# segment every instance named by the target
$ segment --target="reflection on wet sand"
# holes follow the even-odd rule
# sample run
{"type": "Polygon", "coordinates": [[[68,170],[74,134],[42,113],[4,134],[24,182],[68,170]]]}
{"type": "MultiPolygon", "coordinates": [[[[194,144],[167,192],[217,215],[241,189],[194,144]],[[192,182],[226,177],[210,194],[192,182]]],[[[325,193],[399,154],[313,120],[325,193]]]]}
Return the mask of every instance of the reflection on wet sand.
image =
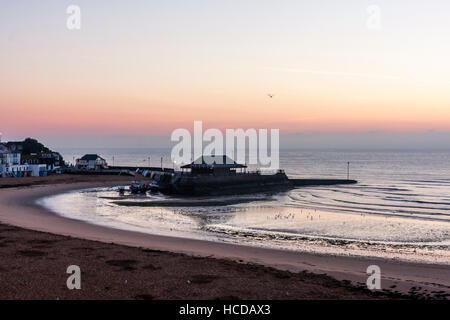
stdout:
{"type": "Polygon", "coordinates": [[[60,195],[43,200],[44,205],[62,215],[108,226],[156,234],[284,249],[289,250],[333,254],[385,257],[428,262],[448,263],[450,259],[450,223],[449,216],[436,214],[435,209],[424,206],[409,214],[397,210],[394,203],[391,207],[385,200],[371,203],[359,198],[368,189],[363,185],[358,187],[326,188],[301,188],[278,194],[260,194],[249,196],[237,196],[202,198],[182,198],[168,197],[160,194],[128,196],[118,195],[114,188],[94,189],[60,195]]]}

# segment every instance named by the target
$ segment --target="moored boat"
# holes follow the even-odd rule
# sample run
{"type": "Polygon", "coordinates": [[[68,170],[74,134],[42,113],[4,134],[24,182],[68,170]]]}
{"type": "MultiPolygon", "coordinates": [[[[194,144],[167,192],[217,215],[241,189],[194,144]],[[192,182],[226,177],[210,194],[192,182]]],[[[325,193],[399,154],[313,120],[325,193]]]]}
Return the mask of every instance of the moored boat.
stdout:
{"type": "Polygon", "coordinates": [[[137,181],[133,181],[129,188],[131,193],[135,194],[142,193],[146,193],[150,188],[148,184],[141,183],[137,181]]]}

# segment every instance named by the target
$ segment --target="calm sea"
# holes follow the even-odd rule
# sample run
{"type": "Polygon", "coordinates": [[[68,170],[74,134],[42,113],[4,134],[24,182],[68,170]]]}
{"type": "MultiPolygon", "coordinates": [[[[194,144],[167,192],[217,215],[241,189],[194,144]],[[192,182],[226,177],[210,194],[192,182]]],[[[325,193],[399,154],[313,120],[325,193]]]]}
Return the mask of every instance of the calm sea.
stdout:
{"type": "MultiPolygon", "coordinates": [[[[123,207],[112,202],[122,199],[114,188],[87,190],[42,199],[42,204],[59,214],[101,225],[158,234],[268,247],[291,250],[343,255],[377,256],[397,259],[450,264],[450,152],[409,152],[302,151],[286,150],[280,152],[280,165],[290,177],[347,178],[347,162],[350,162],[350,178],[360,181],[355,185],[298,188],[287,192],[270,195],[254,195],[252,201],[227,206],[209,207],[170,207],[171,198],[160,195],[154,195],[126,197],[137,203],[156,199],[167,203],[159,207],[123,207]]],[[[172,167],[168,149],[73,149],[61,151],[67,162],[86,153],[99,153],[111,164],[119,165],[136,166],[159,166],[162,156],[165,167],[172,167]]]]}

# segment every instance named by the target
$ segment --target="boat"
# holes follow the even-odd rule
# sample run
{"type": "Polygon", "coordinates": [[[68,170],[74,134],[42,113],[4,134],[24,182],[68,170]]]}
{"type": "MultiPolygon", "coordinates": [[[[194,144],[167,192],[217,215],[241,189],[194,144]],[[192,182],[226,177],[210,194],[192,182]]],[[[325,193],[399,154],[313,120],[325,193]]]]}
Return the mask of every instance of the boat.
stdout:
{"type": "Polygon", "coordinates": [[[152,192],[158,192],[160,188],[159,189],[159,185],[158,182],[154,180],[155,181],[152,181],[149,185],[149,190],[152,192]]]}
{"type": "Polygon", "coordinates": [[[131,193],[135,194],[142,193],[146,193],[150,188],[148,184],[141,183],[137,181],[133,181],[129,188],[131,193]]]}

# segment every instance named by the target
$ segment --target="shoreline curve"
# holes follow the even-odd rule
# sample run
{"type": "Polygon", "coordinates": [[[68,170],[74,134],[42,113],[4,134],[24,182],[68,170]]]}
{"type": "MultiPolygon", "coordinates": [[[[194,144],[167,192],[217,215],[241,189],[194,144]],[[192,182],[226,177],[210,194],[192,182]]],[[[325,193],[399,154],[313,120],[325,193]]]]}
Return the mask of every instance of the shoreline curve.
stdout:
{"type": "Polygon", "coordinates": [[[381,268],[382,276],[382,287],[387,288],[395,284],[397,291],[406,293],[414,286],[419,286],[430,291],[436,290],[450,293],[450,269],[449,265],[415,263],[377,258],[371,258],[314,254],[275,249],[253,247],[242,245],[148,234],[134,231],[115,229],[65,217],[60,216],[37,204],[37,200],[44,197],[81,189],[114,186],[120,183],[129,182],[129,177],[118,177],[105,182],[94,181],[38,185],[23,187],[1,189],[0,194],[0,222],[27,229],[94,241],[180,253],[196,256],[225,259],[258,264],[292,272],[306,271],[318,274],[326,274],[338,280],[349,280],[354,283],[365,283],[367,279],[366,269],[370,265],[377,265],[381,268]]]}

